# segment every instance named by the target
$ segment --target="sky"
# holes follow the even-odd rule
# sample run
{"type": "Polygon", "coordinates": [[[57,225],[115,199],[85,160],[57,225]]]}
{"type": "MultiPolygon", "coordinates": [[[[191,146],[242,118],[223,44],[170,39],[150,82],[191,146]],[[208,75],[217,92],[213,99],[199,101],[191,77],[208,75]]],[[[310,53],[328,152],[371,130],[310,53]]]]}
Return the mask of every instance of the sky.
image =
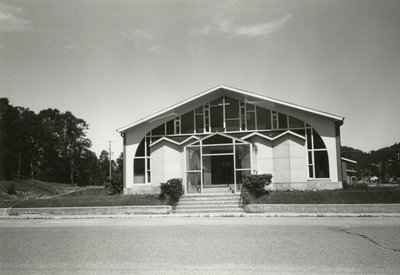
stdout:
{"type": "Polygon", "coordinates": [[[48,108],[69,111],[89,124],[88,137],[93,141],[92,149],[98,154],[104,149],[108,149],[108,140],[112,141],[113,159],[123,151],[122,138],[115,130],[218,85],[226,85],[346,117],[340,133],[342,144],[366,151],[376,150],[400,141],[400,1],[365,0],[239,1],[95,1],[58,0],[6,1],[0,0],[0,96],[9,98],[11,105],[27,107],[36,112],[48,108]]]}

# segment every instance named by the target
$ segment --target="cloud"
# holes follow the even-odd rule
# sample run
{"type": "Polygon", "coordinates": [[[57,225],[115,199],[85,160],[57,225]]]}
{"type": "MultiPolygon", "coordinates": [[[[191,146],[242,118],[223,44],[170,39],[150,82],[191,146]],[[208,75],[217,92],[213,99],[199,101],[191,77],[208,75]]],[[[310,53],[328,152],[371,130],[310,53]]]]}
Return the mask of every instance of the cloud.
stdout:
{"type": "Polygon", "coordinates": [[[121,32],[122,37],[123,37],[128,40],[133,42],[136,48],[140,49],[141,48],[145,49],[151,52],[156,52],[161,50],[161,46],[157,45],[158,39],[154,32],[147,30],[136,30],[134,31],[127,31],[121,32]]]}
{"type": "Polygon", "coordinates": [[[215,17],[210,25],[205,25],[199,28],[194,30],[193,32],[198,34],[207,35],[211,33],[223,33],[228,34],[229,38],[237,37],[242,36],[251,38],[258,36],[268,36],[282,27],[291,17],[291,15],[286,15],[286,16],[273,22],[253,24],[243,25],[242,26],[235,24],[233,18],[219,17],[215,17]]]}
{"type": "Polygon", "coordinates": [[[65,45],[57,49],[57,52],[63,53],[72,52],[78,49],[79,47],[77,45],[73,44],[69,44],[65,45]]]}
{"type": "Polygon", "coordinates": [[[22,9],[14,6],[8,5],[5,4],[0,2],[0,30],[6,32],[17,32],[31,30],[32,28],[31,21],[22,18],[23,13],[22,9]]]}
{"type": "Polygon", "coordinates": [[[157,52],[161,50],[161,46],[159,45],[154,45],[156,46],[152,46],[148,48],[148,51],[153,52],[157,52]]]}
{"type": "Polygon", "coordinates": [[[120,34],[126,39],[134,42],[135,46],[138,48],[142,47],[143,45],[148,43],[150,41],[154,41],[155,39],[155,35],[151,32],[147,30],[134,30],[136,31],[131,31],[129,32],[125,31],[120,34]]]}

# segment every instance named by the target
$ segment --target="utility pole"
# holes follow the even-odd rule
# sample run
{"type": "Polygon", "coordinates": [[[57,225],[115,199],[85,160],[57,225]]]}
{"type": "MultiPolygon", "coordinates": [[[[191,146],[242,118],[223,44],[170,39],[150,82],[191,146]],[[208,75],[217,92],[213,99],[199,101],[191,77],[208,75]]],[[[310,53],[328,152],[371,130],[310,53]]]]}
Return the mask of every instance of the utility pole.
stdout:
{"type": "Polygon", "coordinates": [[[111,178],[112,174],[111,176],[112,168],[112,156],[111,145],[112,141],[111,140],[107,141],[109,142],[109,181],[111,184],[111,178]]]}

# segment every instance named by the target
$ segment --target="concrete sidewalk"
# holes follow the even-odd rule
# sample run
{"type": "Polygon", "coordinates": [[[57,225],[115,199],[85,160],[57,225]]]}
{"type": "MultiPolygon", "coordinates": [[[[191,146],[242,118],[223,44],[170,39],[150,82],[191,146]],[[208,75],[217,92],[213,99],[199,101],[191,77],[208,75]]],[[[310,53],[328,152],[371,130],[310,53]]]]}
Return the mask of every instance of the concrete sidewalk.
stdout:
{"type": "Polygon", "coordinates": [[[79,219],[102,218],[164,218],[205,217],[400,217],[400,204],[265,204],[261,205],[246,205],[246,212],[240,213],[232,213],[228,212],[218,213],[194,213],[176,214],[172,211],[170,206],[132,206],[110,207],[79,207],[57,208],[4,208],[0,209],[0,219],[79,219]]]}

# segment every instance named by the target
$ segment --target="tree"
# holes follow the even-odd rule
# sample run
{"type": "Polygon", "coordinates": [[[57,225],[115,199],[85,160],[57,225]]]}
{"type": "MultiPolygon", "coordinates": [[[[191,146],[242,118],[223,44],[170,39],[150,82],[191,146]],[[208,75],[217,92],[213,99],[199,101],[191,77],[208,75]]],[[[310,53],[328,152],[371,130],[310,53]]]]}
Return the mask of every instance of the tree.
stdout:
{"type": "Polygon", "coordinates": [[[61,138],[63,142],[62,145],[62,153],[63,158],[67,159],[69,164],[70,183],[74,185],[74,174],[75,164],[84,154],[86,149],[90,148],[91,144],[90,140],[86,138],[86,132],[88,128],[88,124],[84,120],[76,118],[71,112],[67,112],[63,114],[62,113],[61,118],[63,123],[62,127],[61,138]]]}
{"type": "Polygon", "coordinates": [[[8,98],[0,98],[0,179],[15,179],[21,176],[29,177],[47,181],[64,182],[84,184],[86,178],[89,184],[102,181],[101,177],[93,175],[101,175],[100,166],[96,155],[89,150],[92,142],[85,136],[89,125],[83,120],[76,117],[69,111],[63,113],[56,109],[49,108],[42,110],[37,114],[24,107],[15,107],[9,104],[8,98]]]}
{"type": "Polygon", "coordinates": [[[99,160],[94,152],[87,149],[85,149],[83,153],[79,159],[75,163],[76,168],[75,170],[77,181],[78,186],[86,185],[101,185],[103,182],[100,164],[99,160]]]}
{"type": "MultiPolygon", "coordinates": [[[[107,183],[106,182],[110,183],[109,173],[110,169],[110,160],[108,151],[104,150],[102,150],[99,157],[100,164],[103,177],[103,183],[107,183]]],[[[112,177],[113,177],[115,170],[117,166],[114,160],[111,160],[111,171],[112,177]]]]}
{"type": "Polygon", "coordinates": [[[17,151],[17,122],[19,118],[19,110],[15,107],[9,104],[9,100],[6,98],[1,98],[0,101],[0,159],[1,166],[0,171],[0,179],[15,179],[17,174],[17,160],[15,152],[17,151]]]}
{"type": "Polygon", "coordinates": [[[118,194],[122,193],[123,189],[123,153],[121,153],[117,160],[117,165],[115,169],[110,188],[110,193],[113,194],[118,194]]]}

